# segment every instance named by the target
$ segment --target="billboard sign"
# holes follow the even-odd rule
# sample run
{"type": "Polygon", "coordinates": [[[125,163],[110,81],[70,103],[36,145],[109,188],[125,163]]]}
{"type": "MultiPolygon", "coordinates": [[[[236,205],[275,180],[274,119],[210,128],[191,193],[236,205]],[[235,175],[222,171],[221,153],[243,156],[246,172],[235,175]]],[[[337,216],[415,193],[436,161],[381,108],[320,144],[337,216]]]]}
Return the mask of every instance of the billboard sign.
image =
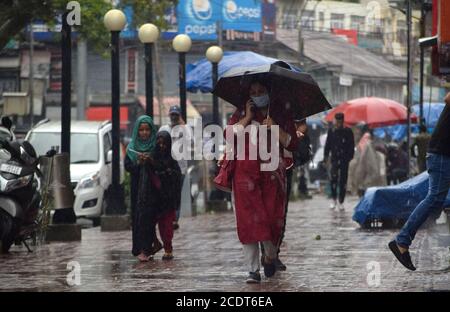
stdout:
{"type": "Polygon", "coordinates": [[[234,30],[252,32],[262,32],[262,14],[261,1],[257,0],[222,0],[222,28],[225,30],[234,30]]]}
{"type": "Polygon", "coordinates": [[[180,0],[178,4],[177,9],[178,32],[189,35],[194,40],[217,40],[217,21],[220,20],[220,3],[216,0],[180,0]]]}

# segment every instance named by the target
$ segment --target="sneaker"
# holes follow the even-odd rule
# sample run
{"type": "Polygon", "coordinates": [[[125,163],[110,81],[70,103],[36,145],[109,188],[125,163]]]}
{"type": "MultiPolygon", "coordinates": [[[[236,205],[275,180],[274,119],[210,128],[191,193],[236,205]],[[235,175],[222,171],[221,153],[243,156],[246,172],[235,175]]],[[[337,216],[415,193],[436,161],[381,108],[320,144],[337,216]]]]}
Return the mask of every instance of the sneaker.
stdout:
{"type": "Polygon", "coordinates": [[[265,276],[269,278],[270,277],[272,277],[275,273],[277,268],[275,264],[275,260],[270,260],[266,257],[265,257],[263,262],[264,272],[265,276]]]}
{"type": "Polygon", "coordinates": [[[167,260],[165,261],[172,260],[174,258],[173,254],[170,252],[165,252],[165,253],[162,258],[162,260],[167,260]]]}
{"type": "Polygon", "coordinates": [[[282,271],[286,271],[286,269],[287,269],[285,264],[283,264],[281,260],[278,257],[275,261],[275,265],[277,270],[282,271]]]}
{"type": "Polygon", "coordinates": [[[329,206],[331,210],[334,210],[335,209],[337,204],[336,200],[333,200],[330,204],[330,206],[329,206]]]}
{"type": "Polygon", "coordinates": [[[410,256],[409,251],[407,251],[403,253],[401,253],[395,240],[392,240],[388,245],[388,246],[395,256],[400,263],[408,269],[412,271],[415,271],[416,269],[413,264],[410,256]]]}
{"type": "Polygon", "coordinates": [[[345,207],[343,203],[338,203],[338,205],[337,205],[339,210],[341,211],[345,211],[345,207]]]}
{"type": "Polygon", "coordinates": [[[246,283],[249,284],[257,284],[261,282],[261,276],[259,272],[249,272],[249,274],[246,280],[246,283]]]}

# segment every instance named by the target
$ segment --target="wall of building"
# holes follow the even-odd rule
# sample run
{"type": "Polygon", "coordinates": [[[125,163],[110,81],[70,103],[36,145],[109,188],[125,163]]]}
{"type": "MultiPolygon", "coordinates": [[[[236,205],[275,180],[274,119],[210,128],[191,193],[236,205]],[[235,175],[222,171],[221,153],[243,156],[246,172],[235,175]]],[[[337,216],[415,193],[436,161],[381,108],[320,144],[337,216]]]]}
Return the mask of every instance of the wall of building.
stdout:
{"type": "MultiPolygon", "coordinates": [[[[404,14],[398,10],[392,9],[387,0],[371,1],[361,1],[361,3],[355,3],[335,1],[307,1],[303,11],[300,11],[304,4],[302,1],[279,0],[277,3],[279,7],[278,11],[279,21],[278,26],[281,28],[297,28],[301,27],[308,30],[329,32],[333,29],[339,29],[356,30],[358,33],[358,44],[363,47],[376,52],[401,57],[406,55],[406,18],[404,14]]],[[[419,19],[413,18],[413,36],[419,37],[419,19]]],[[[412,14],[416,17],[420,17],[420,12],[415,10],[412,14]]]]}

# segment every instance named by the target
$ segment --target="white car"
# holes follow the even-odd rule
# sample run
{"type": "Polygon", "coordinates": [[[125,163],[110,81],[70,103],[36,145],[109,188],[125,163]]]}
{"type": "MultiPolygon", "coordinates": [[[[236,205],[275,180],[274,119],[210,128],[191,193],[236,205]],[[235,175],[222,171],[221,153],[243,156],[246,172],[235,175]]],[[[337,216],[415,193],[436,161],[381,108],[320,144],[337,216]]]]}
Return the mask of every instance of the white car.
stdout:
{"type": "MultiPolygon", "coordinates": [[[[108,121],[71,121],[71,131],[70,166],[71,180],[75,195],[74,210],[77,217],[85,217],[97,219],[102,215],[104,204],[104,196],[105,192],[111,183],[112,171],[111,163],[112,159],[112,124],[108,121]]],[[[33,129],[29,131],[25,139],[29,141],[35,149],[38,155],[43,155],[54,146],[60,146],[61,142],[61,121],[45,121],[36,125],[33,129]]],[[[122,150],[121,152],[121,183],[124,179],[122,150]]]]}

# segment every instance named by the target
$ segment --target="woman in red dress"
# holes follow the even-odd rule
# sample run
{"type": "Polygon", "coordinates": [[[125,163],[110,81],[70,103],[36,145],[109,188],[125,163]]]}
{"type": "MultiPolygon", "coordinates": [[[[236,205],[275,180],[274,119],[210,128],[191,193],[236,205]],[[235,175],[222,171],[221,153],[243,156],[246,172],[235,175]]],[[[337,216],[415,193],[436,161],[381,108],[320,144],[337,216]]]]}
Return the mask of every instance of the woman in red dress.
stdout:
{"type": "MultiPolygon", "coordinates": [[[[243,245],[244,253],[249,273],[246,283],[259,283],[261,279],[260,273],[259,250],[260,242],[265,249],[261,260],[266,278],[273,276],[276,270],[275,260],[284,222],[285,204],[287,200],[286,191],[286,160],[283,156],[284,149],[294,151],[298,143],[294,122],[292,117],[285,114],[274,117],[268,116],[270,100],[266,83],[260,79],[254,79],[251,84],[249,90],[249,97],[244,110],[237,109],[230,119],[228,124],[234,127],[228,127],[225,131],[233,131],[235,138],[241,135],[245,135],[245,159],[237,157],[232,185],[236,218],[238,238],[243,245]],[[261,170],[263,163],[268,161],[262,161],[258,154],[255,160],[249,157],[249,150],[257,145],[260,151],[261,134],[259,129],[255,141],[248,132],[238,132],[239,125],[245,128],[250,125],[266,125],[269,129],[274,126],[279,126],[279,143],[276,147],[279,151],[275,170],[269,171],[261,170]]],[[[272,158],[276,153],[271,153],[272,158]]],[[[266,141],[270,143],[270,138],[266,141]]]]}

